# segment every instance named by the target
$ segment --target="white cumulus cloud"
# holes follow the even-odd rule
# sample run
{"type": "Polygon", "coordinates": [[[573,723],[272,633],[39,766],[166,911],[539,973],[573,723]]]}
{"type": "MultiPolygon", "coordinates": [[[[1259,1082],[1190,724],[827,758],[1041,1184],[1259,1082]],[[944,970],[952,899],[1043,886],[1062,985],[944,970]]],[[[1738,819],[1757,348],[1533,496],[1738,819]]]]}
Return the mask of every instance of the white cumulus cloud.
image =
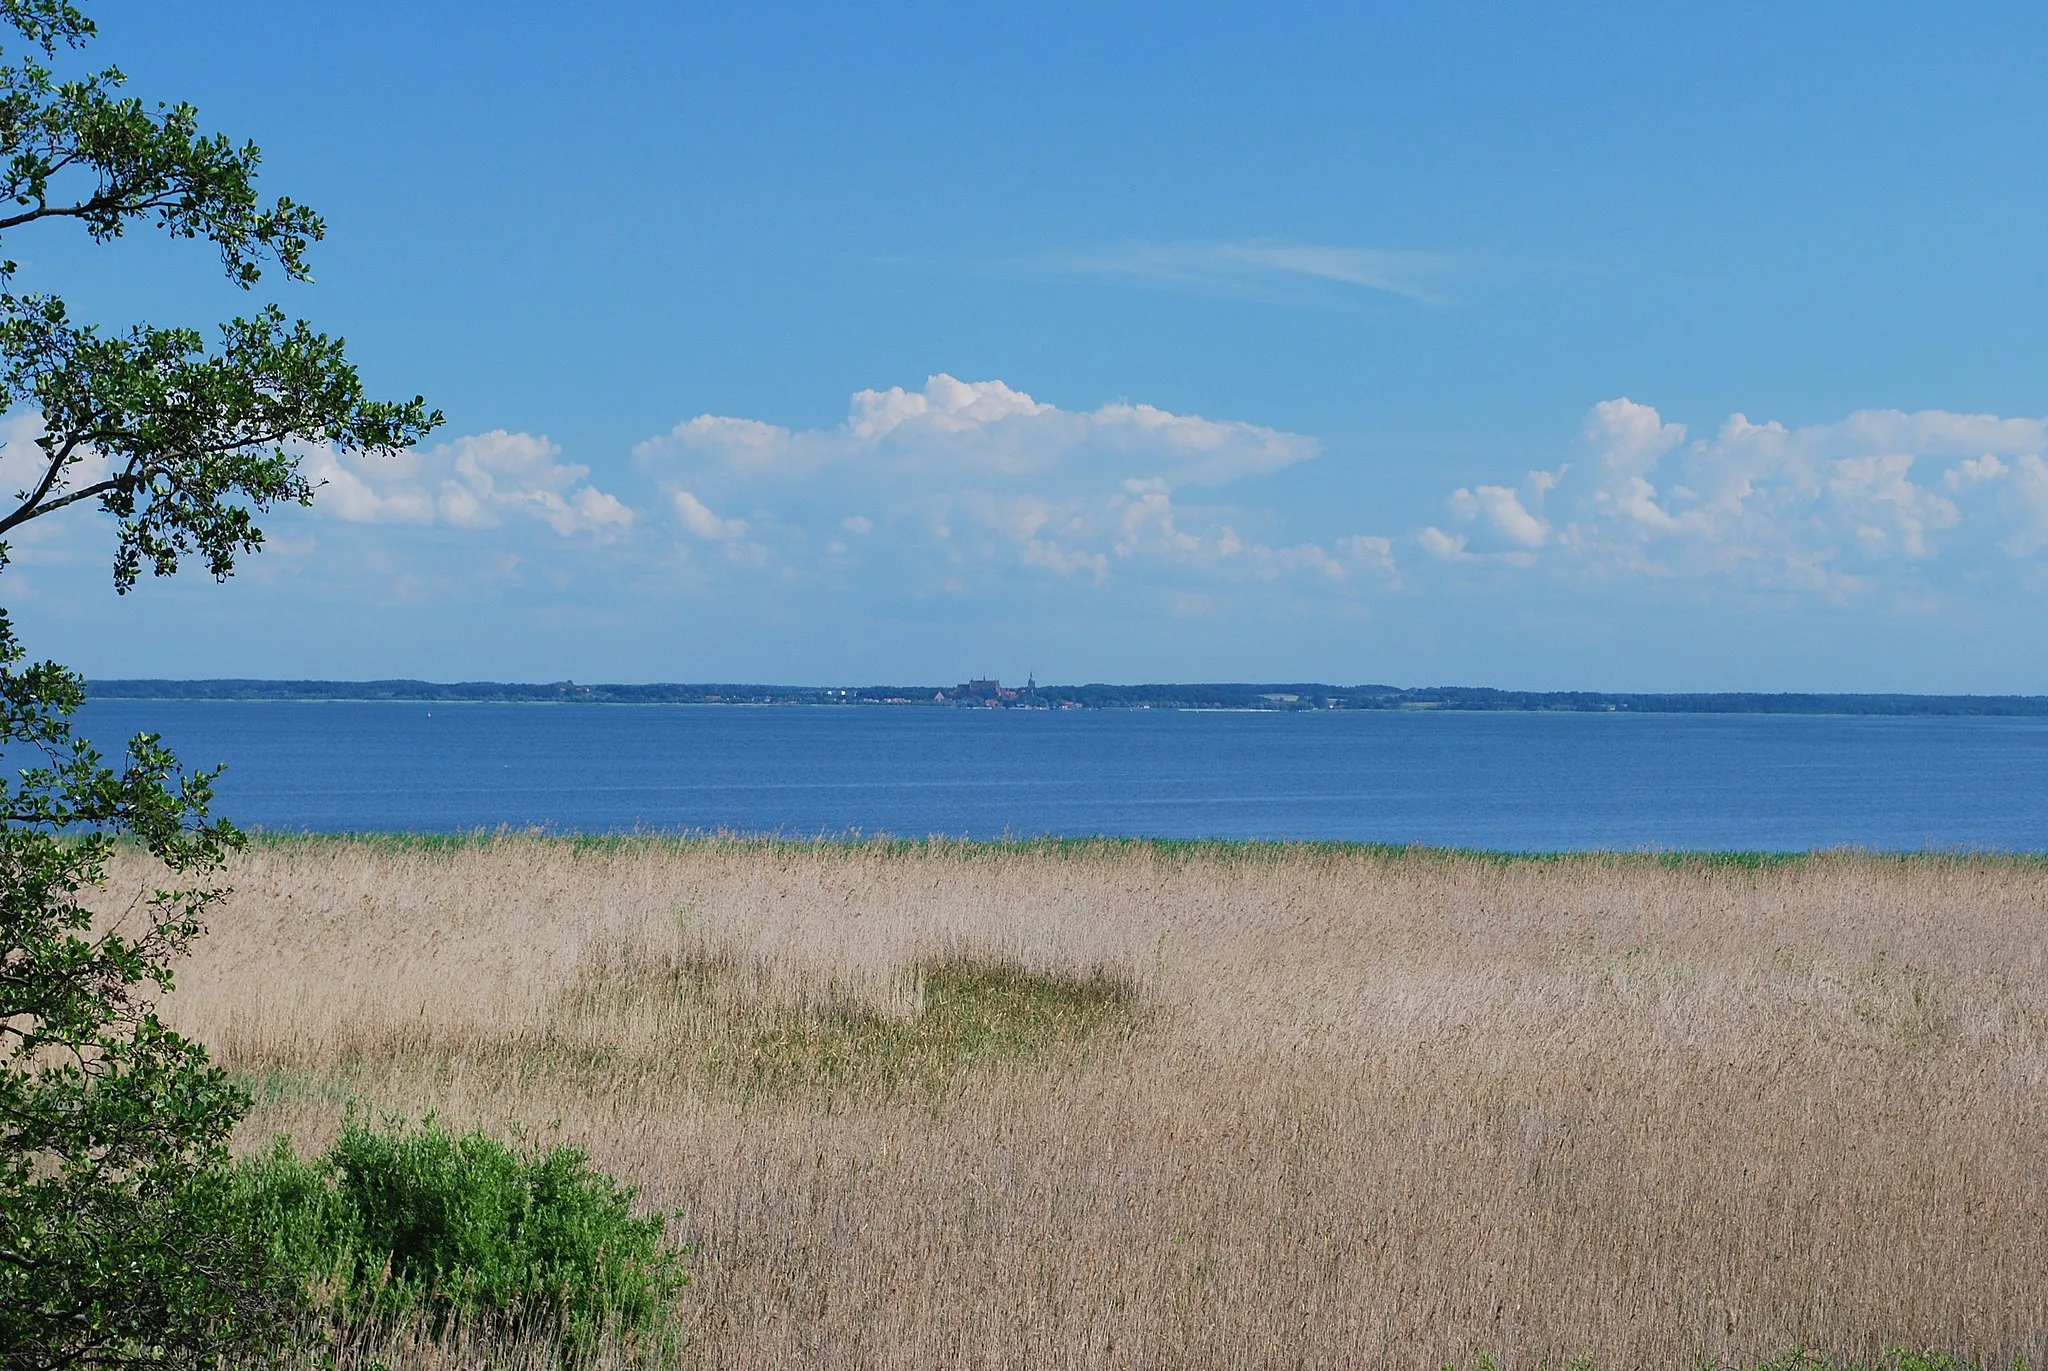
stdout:
{"type": "Polygon", "coordinates": [[[316,484],[315,509],[354,523],[439,523],[468,528],[496,527],[510,515],[536,518],[560,535],[614,536],[631,526],[635,512],[616,497],[588,483],[589,467],[560,462],[561,448],[543,436],[496,430],[389,456],[371,456],[315,447],[304,456],[304,473],[316,484]]]}
{"type": "Polygon", "coordinates": [[[1223,488],[1309,460],[1320,451],[1315,439],[1259,425],[1178,413],[1121,400],[1090,410],[1065,410],[997,380],[963,381],[940,373],[918,388],[869,389],[852,395],[845,421],[833,427],[795,431],[748,418],[700,415],[636,446],[636,462],[661,486],[688,538],[727,544],[728,561],[788,575],[823,570],[842,576],[858,565],[907,585],[958,594],[976,575],[1038,577],[1097,585],[1126,575],[1216,575],[1263,579],[1300,571],[1334,579],[1392,566],[1392,547],[1363,542],[1335,555],[1312,543],[1278,547],[1240,530],[1273,522],[1269,511],[1244,508],[1221,497],[1223,488]]]}
{"type": "Polygon", "coordinates": [[[1444,560],[1539,565],[1600,576],[1635,575],[1659,579],[1730,580],[1758,589],[1843,591],[1923,575],[1938,559],[1973,563],[1990,550],[2028,558],[2048,547],[2048,421],[1943,412],[1860,411],[1834,423],[1794,427],[1733,415],[1710,437],[1694,439],[1651,407],[1620,397],[1592,407],[1569,456],[1554,469],[1529,472],[1519,486],[1477,485],[1450,493],[1447,521],[1415,535],[1422,549],[1444,560]]]}
{"type": "Polygon", "coordinates": [[[686,529],[699,538],[718,541],[727,541],[745,537],[748,526],[744,520],[722,519],[686,489],[675,489],[670,492],[681,522],[686,529]]]}

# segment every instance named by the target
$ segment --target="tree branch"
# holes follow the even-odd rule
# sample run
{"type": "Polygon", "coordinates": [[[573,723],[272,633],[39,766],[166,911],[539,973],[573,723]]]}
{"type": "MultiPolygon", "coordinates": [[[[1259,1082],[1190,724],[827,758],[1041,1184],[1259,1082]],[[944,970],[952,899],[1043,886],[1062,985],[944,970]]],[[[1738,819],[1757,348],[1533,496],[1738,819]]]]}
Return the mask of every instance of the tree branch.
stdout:
{"type": "Polygon", "coordinates": [[[66,442],[60,450],[49,458],[48,467],[36,489],[16,510],[0,523],[0,535],[37,515],[35,507],[45,498],[78,446],[82,439],[74,436],[66,442]]]}
{"type": "Polygon", "coordinates": [[[113,478],[79,489],[23,514],[19,511],[0,523],[0,535],[5,533],[20,524],[80,501],[118,489],[147,474],[149,469],[138,471],[132,467],[120,477],[113,478]]]}
{"type": "Polygon", "coordinates": [[[46,205],[18,214],[0,218],[0,231],[51,218],[66,217],[85,219],[98,215],[116,214],[126,217],[172,206],[178,203],[178,196],[157,196],[130,201],[116,194],[102,194],[69,206],[54,207],[46,205]]]}

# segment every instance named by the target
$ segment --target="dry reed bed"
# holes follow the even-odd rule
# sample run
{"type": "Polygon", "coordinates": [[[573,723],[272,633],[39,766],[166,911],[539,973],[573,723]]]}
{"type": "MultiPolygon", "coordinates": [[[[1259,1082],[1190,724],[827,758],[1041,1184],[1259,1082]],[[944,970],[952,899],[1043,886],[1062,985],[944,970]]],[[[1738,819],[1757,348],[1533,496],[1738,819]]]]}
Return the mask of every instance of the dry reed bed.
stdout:
{"type": "Polygon", "coordinates": [[[1750,1362],[1801,1345],[1866,1356],[1887,1341],[1948,1348],[1999,1364],[2048,1357],[2048,871],[2021,861],[1826,855],[1761,869],[1623,858],[1528,861],[1305,848],[1017,847],[565,842],[513,837],[448,847],[319,840],[262,844],[234,864],[235,894],[182,980],[170,1013],[260,1088],[248,1143],[280,1130],[322,1144],[350,1095],[395,1112],[559,1130],[678,1216],[698,1276],[681,1309],[693,1360],[715,1366],[1431,1366],[1486,1350],[1512,1368],[1588,1354],[1612,1367],[1750,1362]],[[917,1023],[916,965],[967,958],[1134,987],[1136,1018],[1069,1051],[971,1064],[940,1079],[745,1089],[709,1065],[735,1024],[806,1022],[807,1006],[917,1023]]]}

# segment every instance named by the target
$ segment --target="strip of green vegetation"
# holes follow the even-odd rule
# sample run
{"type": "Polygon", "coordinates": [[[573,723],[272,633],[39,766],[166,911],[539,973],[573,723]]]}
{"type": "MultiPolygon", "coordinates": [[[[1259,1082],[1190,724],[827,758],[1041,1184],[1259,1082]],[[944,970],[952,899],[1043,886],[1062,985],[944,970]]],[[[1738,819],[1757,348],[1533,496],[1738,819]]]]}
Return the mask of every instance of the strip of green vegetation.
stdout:
{"type": "MultiPolygon", "coordinates": [[[[1703,1357],[1696,1363],[1695,1371],[1793,1371],[1994,1371],[1995,1363],[1980,1363],[1942,1351],[1894,1347],[1884,1349],[1874,1359],[1838,1361],[1817,1351],[1799,1350],[1743,1369],[1703,1357]]],[[[1481,1353],[1463,1368],[1447,1362],[1441,1371],[1498,1371],[1497,1363],[1489,1356],[1481,1353]]],[[[1580,1356],[1565,1363],[1562,1371],[1597,1371],[1594,1359],[1580,1356]]],[[[2012,1363],[2009,1371],[2026,1371],[2027,1363],[2023,1358],[2012,1363]]]]}
{"type": "Polygon", "coordinates": [[[906,858],[941,858],[966,861],[1032,854],[1074,861],[1137,853],[1168,863],[1268,864],[1308,856],[1381,861],[1452,861],[1507,865],[1652,866],[1676,869],[1767,870],[1845,859],[1899,865],[2048,865],[2048,853],[1956,849],[1900,851],[1847,848],[1787,851],[1745,850],[1511,850],[1319,840],[1249,840],[1116,837],[1050,837],[986,839],[834,835],[812,837],[644,833],[588,834],[539,830],[480,829],[454,832],[253,832],[252,844],[268,851],[347,845],[382,852],[439,854],[483,850],[505,843],[548,843],[576,853],[611,853],[699,847],[780,852],[838,851],[906,858]]]}

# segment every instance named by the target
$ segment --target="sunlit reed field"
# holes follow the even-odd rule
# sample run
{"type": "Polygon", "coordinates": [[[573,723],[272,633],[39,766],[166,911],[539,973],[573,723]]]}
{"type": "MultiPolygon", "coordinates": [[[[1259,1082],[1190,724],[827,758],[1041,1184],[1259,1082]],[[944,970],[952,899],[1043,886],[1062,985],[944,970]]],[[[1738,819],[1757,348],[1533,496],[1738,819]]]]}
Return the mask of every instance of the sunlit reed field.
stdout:
{"type": "MultiPolygon", "coordinates": [[[[1490,1354],[1502,1367],[1746,1365],[1802,1346],[1857,1359],[1892,1344],[1948,1349],[1996,1366],[2048,1357],[2048,865],[2017,859],[1827,855],[1764,863],[1627,856],[1530,859],[1282,845],[593,843],[518,837],[451,842],[311,839],[259,843],[232,866],[235,889],[167,1010],[246,1080],[259,1102],[242,1139],[324,1145],[347,1105],[576,1141],[665,1212],[694,1274],[677,1310],[685,1364],[725,1367],[1434,1367],[1490,1354]]],[[[474,1346],[418,1354],[428,1362],[481,1358],[474,1346]]],[[[133,857],[118,882],[151,879],[133,857]]]]}

